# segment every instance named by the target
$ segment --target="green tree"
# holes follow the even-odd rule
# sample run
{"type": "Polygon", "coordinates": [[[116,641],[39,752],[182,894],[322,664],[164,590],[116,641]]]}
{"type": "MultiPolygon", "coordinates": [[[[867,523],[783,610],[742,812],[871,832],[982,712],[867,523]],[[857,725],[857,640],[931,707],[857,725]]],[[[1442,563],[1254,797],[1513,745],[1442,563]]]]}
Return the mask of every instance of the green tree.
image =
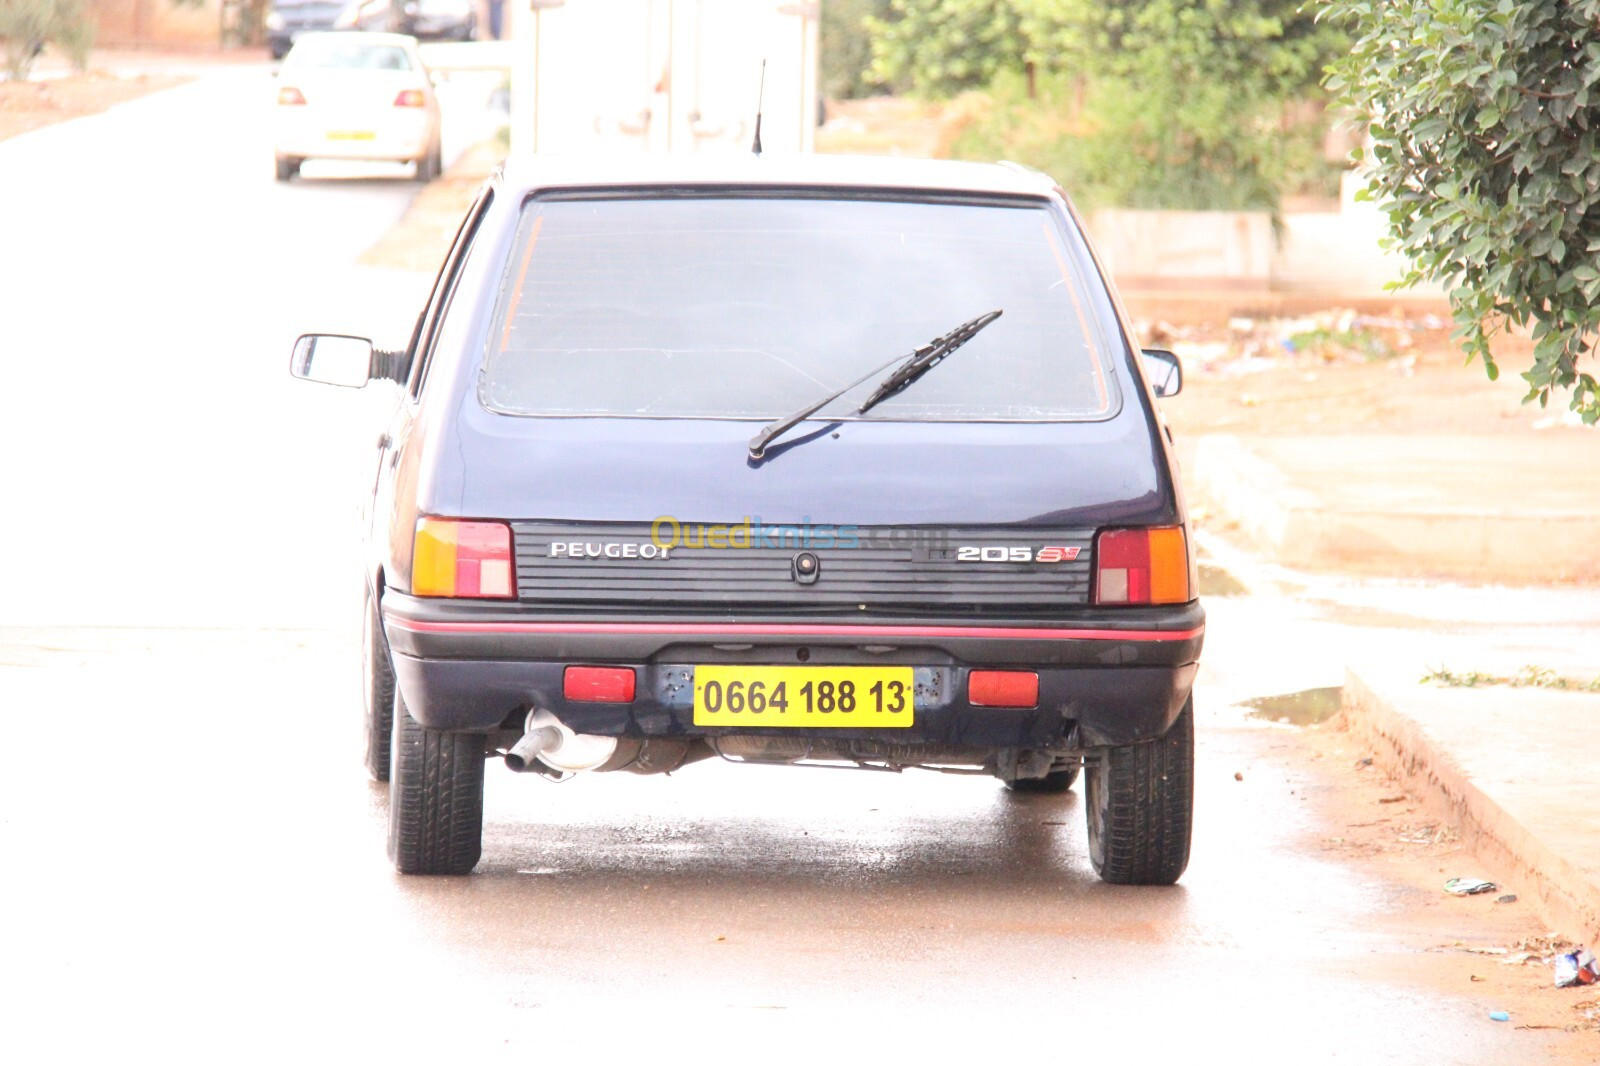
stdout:
{"type": "Polygon", "coordinates": [[[850,99],[881,91],[886,87],[872,75],[872,40],[868,22],[870,18],[884,19],[891,15],[890,0],[826,0],[822,7],[820,27],[820,58],[822,89],[825,95],[834,99],[850,99]]]}
{"type": "Polygon", "coordinates": [[[1553,390],[1571,390],[1570,405],[1589,425],[1600,420],[1600,393],[1590,367],[1600,322],[1600,0],[1387,0],[1383,3],[1333,0],[1326,16],[1346,25],[1356,40],[1351,52],[1331,68],[1328,84],[1371,120],[1368,193],[1386,210],[1394,246],[1411,256],[1414,267],[1403,283],[1435,278],[1448,286],[1459,338],[1468,356],[1481,359],[1490,378],[1499,374],[1491,350],[1491,338],[1506,324],[1531,328],[1535,346],[1526,399],[1547,405],[1553,390]]]}
{"type": "Polygon", "coordinates": [[[1087,158],[1100,162],[1084,179],[1117,201],[1131,206],[1276,209],[1282,189],[1302,183],[1302,174],[1319,166],[1320,112],[1297,120],[1291,106],[1309,96],[1321,97],[1318,80],[1338,37],[1301,10],[1301,0],[1123,0],[1119,3],[1077,3],[1057,39],[1077,49],[1077,60],[1089,73],[1087,158]]]}
{"type": "Polygon", "coordinates": [[[1282,189],[1299,185],[1320,169],[1318,108],[1301,115],[1293,105],[1322,96],[1320,70],[1341,44],[1339,31],[1302,11],[1298,0],[894,0],[895,22],[874,22],[876,70],[929,96],[988,86],[994,105],[955,142],[956,151],[975,156],[1006,155],[1051,171],[1088,202],[1154,207],[1275,209],[1282,189]]]}
{"type": "Polygon", "coordinates": [[[886,16],[868,19],[873,55],[872,76],[884,84],[937,97],[987,85],[1001,70],[1021,69],[1028,44],[1020,34],[1018,0],[891,0],[886,16]]]}
{"type": "Polygon", "coordinates": [[[40,48],[46,44],[53,44],[62,48],[79,70],[85,67],[93,38],[93,26],[80,0],[0,0],[0,63],[11,80],[26,80],[40,48]]]}

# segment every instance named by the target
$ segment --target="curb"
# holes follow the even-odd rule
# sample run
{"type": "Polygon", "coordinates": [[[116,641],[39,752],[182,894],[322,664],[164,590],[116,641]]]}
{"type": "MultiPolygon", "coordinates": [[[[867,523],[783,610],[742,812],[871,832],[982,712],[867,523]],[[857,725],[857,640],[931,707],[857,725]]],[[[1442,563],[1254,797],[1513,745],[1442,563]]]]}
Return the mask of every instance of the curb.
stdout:
{"type": "Polygon", "coordinates": [[[1546,583],[1552,580],[1600,582],[1600,511],[1590,508],[1555,511],[1518,508],[1504,504],[1380,509],[1333,507],[1232,435],[1206,435],[1198,441],[1190,481],[1196,494],[1242,529],[1247,537],[1283,565],[1311,570],[1331,569],[1397,577],[1426,576],[1454,580],[1546,583]]]}
{"type": "Polygon", "coordinates": [[[1304,548],[1311,543],[1304,534],[1313,533],[1324,504],[1314,493],[1294,485],[1284,473],[1245,447],[1237,438],[1227,435],[1206,435],[1199,439],[1189,480],[1197,494],[1240,526],[1249,539],[1272,552],[1278,562],[1290,565],[1307,564],[1304,548]]]}
{"type": "MultiPolygon", "coordinates": [[[[1420,724],[1389,701],[1353,670],[1347,671],[1341,712],[1353,733],[1373,746],[1379,764],[1460,832],[1463,841],[1485,861],[1531,889],[1532,901],[1549,928],[1581,944],[1600,944],[1600,884],[1584,874],[1474,783],[1458,762],[1420,724]]],[[[1550,788],[1560,788],[1560,780],[1551,780],[1550,788]]]]}

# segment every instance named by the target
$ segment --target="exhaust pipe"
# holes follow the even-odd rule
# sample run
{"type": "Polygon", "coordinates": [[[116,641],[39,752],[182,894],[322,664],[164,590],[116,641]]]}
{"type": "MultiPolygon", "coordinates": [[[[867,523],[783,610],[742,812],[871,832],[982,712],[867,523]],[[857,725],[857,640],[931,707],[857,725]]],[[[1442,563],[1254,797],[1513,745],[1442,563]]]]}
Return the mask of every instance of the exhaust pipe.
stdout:
{"type": "Polygon", "coordinates": [[[709,758],[715,754],[707,743],[697,738],[649,738],[617,737],[577,734],[548,711],[535,707],[527,716],[524,734],[503,758],[507,767],[516,772],[547,772],[574,773],[582,771],[605,772],[623,770],[638,774],[669,773],[687,764],[709,758]]]}
{"type": "Polygon", "coordinates": [[[507,753],[504,758],[506,766],[513,771],[519,773],[528,771],[532,762],[543,753],[559,747],[563,739],[560,730],[553,726],[541,726],[529,730],[507,753]]]}

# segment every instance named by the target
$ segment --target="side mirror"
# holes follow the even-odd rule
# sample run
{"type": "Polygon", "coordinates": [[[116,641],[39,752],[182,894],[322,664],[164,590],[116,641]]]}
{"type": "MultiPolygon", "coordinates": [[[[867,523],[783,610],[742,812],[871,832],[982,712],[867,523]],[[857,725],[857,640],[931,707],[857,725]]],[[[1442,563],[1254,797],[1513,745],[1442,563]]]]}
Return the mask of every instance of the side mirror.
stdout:
{"type": "Polygon", "coordinates": [[[1166,350],[1146,348],[1142,350],[1145,372],[1157,397],[1162,398],[1178,395],[1182,387],[1182,367],[1179,358],[1173,353],[1166,350]]]}
{"type": "Polygon", "coordinates": [[[373,347],[369,339],[335,335],[303,335],[296,340],[291,360],[291,373],[294,377],[342,387],[363,388],[371,379],[373,347]]]}

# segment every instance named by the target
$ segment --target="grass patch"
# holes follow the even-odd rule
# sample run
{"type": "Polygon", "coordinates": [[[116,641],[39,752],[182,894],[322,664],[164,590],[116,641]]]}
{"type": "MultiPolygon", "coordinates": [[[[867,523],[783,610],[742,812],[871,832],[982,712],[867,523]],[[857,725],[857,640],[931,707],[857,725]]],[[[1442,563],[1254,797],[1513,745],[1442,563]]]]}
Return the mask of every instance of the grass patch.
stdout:
{"type": "Polygon", "coordinates": [[[1421,683],[1458,688],[1471,688],[1499,686],[1590,692],[1600,692],[1600,676],[1587,682],[1561,675],[1551,669],[1534,665],[1525,665],[1513,675],[1503,676],[1474,671],[1457,672],[1441,666],[1433,669],[1421,678],[1421,683]]]}

